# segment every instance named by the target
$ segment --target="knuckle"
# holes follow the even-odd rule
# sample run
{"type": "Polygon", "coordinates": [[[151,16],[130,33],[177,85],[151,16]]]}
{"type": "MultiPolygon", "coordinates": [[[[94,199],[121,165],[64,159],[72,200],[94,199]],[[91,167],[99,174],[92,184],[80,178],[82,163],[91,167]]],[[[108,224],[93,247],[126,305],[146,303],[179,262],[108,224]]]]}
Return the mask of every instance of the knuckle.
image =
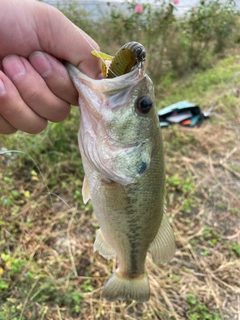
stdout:
{"type": "Polygon", "coordinates": [[[41,86],[37,88],[35,85],[33,90],[33,88],[26,89],[24,95],[24,99],[26,103],[31,105],[32,104],[36,103],[36,101],[43,100],[44,98],[44,92],[42,90],[41,86]]]}

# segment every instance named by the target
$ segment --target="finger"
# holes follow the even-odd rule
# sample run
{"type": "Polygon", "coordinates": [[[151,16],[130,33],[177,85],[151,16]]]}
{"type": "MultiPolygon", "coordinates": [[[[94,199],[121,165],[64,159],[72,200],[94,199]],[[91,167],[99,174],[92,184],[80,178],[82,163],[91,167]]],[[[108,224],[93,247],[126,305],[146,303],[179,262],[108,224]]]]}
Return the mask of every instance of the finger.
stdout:
{"type": "Polygon", "coordinates": [[[41,18],[45,20],[36,24],[37,32],[40,45],[43,51],[47,52],[56,57],[68,61],[76,66],[84,73],[90,77],[95,79],[102,78],[101,65],[101,60],[91,54],[91,51],[100,49],[97,43],[82,30],[76,26],[55,8],[51,6],[47,6],[42,3],[38,3],[40,11],[45,11],[41,18]],[[52,37],[46,42],[46,30],[51,30],[47,35],[52,37]]]}
{"type": "Polygon", "coordinates": [[[73,105],[78,105],[78,94],[72,82],[66,69],[60,61],[48,54],[39,51],[35,51],[29,56],[29,60],[31,64],[35,69],[42,77],[51,91],[57,96],[61,99],[73,105]]]}
{"type": "Polygon", "coordinates": [[[69,115],[70,109],[70,105],[66,102],[55,96],[47,86],[43,79],[25,58],[16,56],[15,55],[11,55],[4,58],[3,63],[4,71],[6,74],[12,81],[20,94],[22,98],[29,107],[36,113],[43,118],[50,120],[54,122],[58,122],[62,121],[69,115]]]}
{"type": "Polygon", "coordinates": [[[30,133],[38,133],[45,129],[47,124],[47,120],[40,117],[32,110],[25,104],[16,88],[7,76],[0,70],[0,114],[2,118],[0,125],[0,133],[11,133],[18,129],[30,133]],[[9,123],[9,126],[6,124],[9,123]]]}
{"type": "Polygon", "coordinates": [[[18,130],[15,128],[7,121],[1,116],[0,117],[0,134],[11,134],[16,132],[18,130]]]}

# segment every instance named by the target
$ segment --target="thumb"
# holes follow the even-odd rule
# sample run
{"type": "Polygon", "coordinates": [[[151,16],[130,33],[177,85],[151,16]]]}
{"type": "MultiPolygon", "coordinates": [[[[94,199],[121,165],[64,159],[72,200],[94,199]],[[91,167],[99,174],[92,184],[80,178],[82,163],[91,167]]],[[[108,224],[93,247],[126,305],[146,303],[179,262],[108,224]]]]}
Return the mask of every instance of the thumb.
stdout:
{"type": "Polygon", "coordinates": [[[90,51],[99,50],[99,47],[95,41],[63,15],[60,11],[53,7],[39,2],[39,10],[35,18],[36,20],[36,26],[39,43],[43,51],[47,52],[59,59],[66,60],[79,68],[86,75],[94,79],[101,78],[101,61],[92,55],[90,51]]]}

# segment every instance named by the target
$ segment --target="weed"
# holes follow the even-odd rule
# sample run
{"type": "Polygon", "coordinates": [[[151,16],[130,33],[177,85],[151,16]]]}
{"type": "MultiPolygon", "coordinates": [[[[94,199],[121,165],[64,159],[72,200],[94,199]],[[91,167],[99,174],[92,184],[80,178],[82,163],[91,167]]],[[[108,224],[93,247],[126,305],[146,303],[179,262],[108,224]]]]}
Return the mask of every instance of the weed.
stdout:
{"type": "Polygon", "coordinates": [[[90,292],[94,290],[93,286],[90,284],[90,279],[86,279],[82,285],[82,287],[84,290],[85,291],[90,292]]]}
{"type": "Polygon", "coordinates": [[[10,270],[10,275],[13,275],[17,273],[22,269],[26,262],[25,261],[21,259],[17,259],[10,256],[10,255],[2,253],[1,255],[1,259],[4,261],[5,267],[6,270],[10,270]]]}
{"type": "Polygon", "coordinates": [[[232,242],[231,247],[231,248],[235,254],[239,257],[240,257],[240,243],[236,242],[232,242]]]}
{"type": "Polygon", "coordinates": [[[167,186],[167,196],[171,198],[173,192],[176,196],[178,196],[180,202],[182,203],[183,209],[186,212],[191,212],[192,208],[197,206],[197,202],[195,194],[196,192],[196,186],[191,176],[186,179],[181,178],[178,174],[174,174],[171,176],[167,176],[166,184],[167,186]]]}
{"type": "Polygon", "coordinates": [[[190,320],[222,320],[217,312],[210,312],[206,305],[198,301],[198,300],[195,294],[189,294],[187,297],[188,307],[189,305],[189,310],[188,315],[190,320]]]}
{"type": "Polygon", "coordinates": [[[205,226],[202,231],[201,239],[207,241],[208,244],[212,247],[213,247],[222,239],[219,236],[219,235],[213,228],[205,226]]]}

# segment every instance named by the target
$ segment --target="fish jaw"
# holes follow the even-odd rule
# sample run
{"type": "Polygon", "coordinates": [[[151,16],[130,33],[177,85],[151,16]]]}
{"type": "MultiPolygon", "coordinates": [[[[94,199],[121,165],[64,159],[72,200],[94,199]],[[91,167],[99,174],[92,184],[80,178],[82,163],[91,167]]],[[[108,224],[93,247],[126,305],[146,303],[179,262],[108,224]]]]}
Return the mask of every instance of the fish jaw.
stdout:
{"type": "MultiPolygon", "coordinates": [[[[92,164],[99,171],[109,180],[115,181],[124,185],[132,183],[136,183],[149,167],[150,163],[152,150],[153,146],[151,142],[151,124],[148,118],[142,119],[140,117],[138,127],[149,132],[147,136],[143,138],[134,130],[135,126],[134,122],[139,120],[134,113],[134,104],[142,90],[147,88],[151,88],[151,80],[144,74],[143,70],[135,69],[128,74],[111,79],[94,80],[89,78],[72,65],[67,63],[66,66],[75,85],[79,92],[79,102],[81,113],[81,121],[79,133],[79,140],[81,149],[92,164]],[[123,137],[124,128],[129,128],[133,127],[131,134],[127,134],[123,137]],[[123,119],[122,123],[118,120],[123,119]]],[[[151,95],[151,89],[147,89],[151,95]]]]}

